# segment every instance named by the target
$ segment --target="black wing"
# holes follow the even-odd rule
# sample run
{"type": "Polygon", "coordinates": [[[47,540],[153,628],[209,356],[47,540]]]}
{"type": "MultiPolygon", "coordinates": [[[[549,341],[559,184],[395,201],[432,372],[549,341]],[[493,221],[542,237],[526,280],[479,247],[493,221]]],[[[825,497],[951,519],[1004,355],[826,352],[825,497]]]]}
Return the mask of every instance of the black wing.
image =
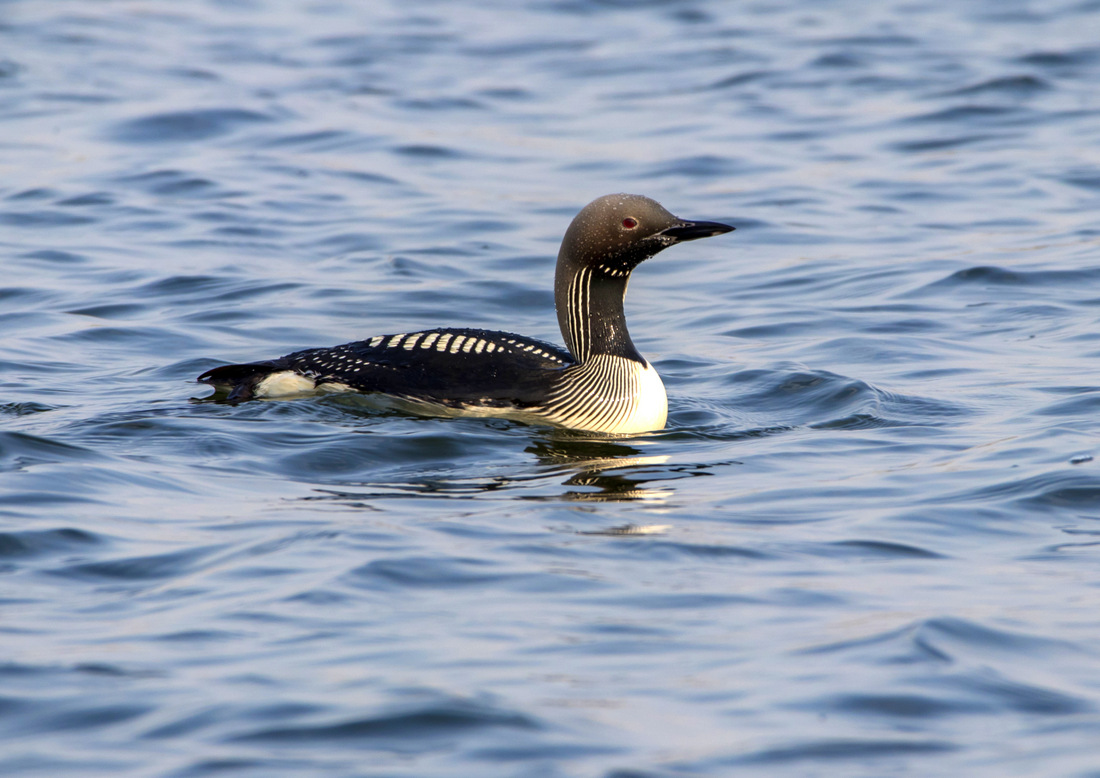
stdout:
{"type": "Polygon", "coordinates": [[[430,401],[454,407],[467,405],[528,407],[543,401],[554,379],[573,361],[570,354],[559,347],[540,341],[509,333],[471,329],[442,329],[381,336],[333,347],[299,351],[274,360],[215,368],[200,376],[198,380],[230,389],[229,400],[250,399],[257,384],[272,373],[289,370],[313,379],[316,385],[334,382],[364,393],[377,393],[430,401]]]}

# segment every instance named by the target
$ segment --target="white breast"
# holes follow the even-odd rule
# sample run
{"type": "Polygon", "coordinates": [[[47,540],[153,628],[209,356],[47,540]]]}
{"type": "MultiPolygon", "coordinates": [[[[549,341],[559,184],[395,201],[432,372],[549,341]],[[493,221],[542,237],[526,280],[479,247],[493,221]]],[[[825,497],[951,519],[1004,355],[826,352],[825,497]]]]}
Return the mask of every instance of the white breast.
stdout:
{"type": "Polygon", "coordinates": [[[667,416],[667,396],[661,379],[651,365],[617,356],[595,355],[583,364],[568,368],[551,393],[546,405],[540,410],[540,415],[556,424],[573,429],[622,434],[638,433],[663,429],[667,416]]]}
{"type": "Polygon", "coordinates": [[[645,367],[637,372],[637,396],[634,410],[621,426],[611,432],[631,433],[661,430],[666,426],[668,408],[666,391],[658,372],[647,362],[645,367]]]}

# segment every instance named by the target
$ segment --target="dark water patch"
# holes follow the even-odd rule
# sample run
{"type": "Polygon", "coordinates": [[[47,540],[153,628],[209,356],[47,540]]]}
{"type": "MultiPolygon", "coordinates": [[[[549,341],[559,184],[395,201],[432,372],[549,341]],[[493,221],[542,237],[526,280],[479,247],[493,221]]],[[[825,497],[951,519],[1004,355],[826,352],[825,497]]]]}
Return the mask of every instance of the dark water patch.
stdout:
{"type": "Polygon", "coordinates": [[[865,559],[881,559],[885,560],[898,559],[943,559],[945,556],[931,550],[916,546],[894,542],[874,540],[847,540],[828,543],[828,555],[842,558],[865,559]]]}
{"type": "Polygon", "coordinates": [[[864,67],[868,65],[867,59],[853,52],[830,52],[817,57],[809,63],[809,67],[815,69],[819,68],[844,70],[864,67]]]}
{"type": "Polygon", "coordinates": [[[870,717],[876,719],[884,718],[905,720],[914,719],[945,719],[963,715],[984,714],[996,710],[992,705],[952,698],[942,699],[926,694],[847,694],[816,702],[806,707],[836,713],[870,717]]]}
{"type": "Polygon", "coordinates": [[[51,200],[55,200],[61,196],[59,192],[53,189],[42,187],[36,187],[19,191],[5,196],[5,200],[17,202],[33,202],[51,200]]]}
{"type": "Polygon", "coordinates": [[[1032,510],[1048,510],[1055,509],[1072,511],[1095,510],[1100,503],[1100,475],[1078,469],[1062,469],[1030,476],[1024,476],[1006,472],[1004,480],[996,483],[924,498],[921,503],[962,503],[1009,506],[1032,510]]]}
{"type": "Polygon", "coordinates": [[[20,417],[57,410],[62,406],[44,404],[36,401],[23,401],[17,402],[0,403],[0,416],[20,417]]]}
{"type": "Polygon", "coordinates": [[[1073,270],[1052,269],[1048,270],[1016,270],[995,266],[983,265],[958,270],[946,277],[899,295],[904,298],[940,295],[945,291],[964,290],[976,288],[1007,290],[1018,288],[1029,294],[1034,294],[1035,290],[1045,288],[1087,289],[1100,280],[1100,268],[1085,268],[1073,270]]]}
{"type": "Polygon", "coordinates": [[[87,704],[83,701],[79,703],[74,702],[60,710],[47,711],[40,708],[36,715],[26,715],[16,724],[9,724],[8,730],[15,734],[26,735],[38,733],[75,733],[83,731],[95,731],[135,720],[154,710],[154,706],[148,704],[122,703],[87,704]]]}
{"type": "Polygon", "coordinates": [[[237,239],[262,239],[271,244],[276,240],[286,234],[283,230],[262,226],[231,225],[233,226],[220,226],[210,230],[210,235],[218,238],[237,239]]]}
{"type": "Polygon", "coordinates": [[[193,336],[174,329],[144,326],[119,327],[115,326],[92,326],[85,329],[68,333],[53,339],[59,342],[120,347],[133,347],[126,344],[145,344],[154,349],[183,350],[193,345],[193,336]]]}
{"type": "Polygon", "coordinates": [[[151,194],[169,197],[184,197],[207,198],[223,195],[223,191],[212,181],[204,177],[173,169],[163,169],[117,178],[118,183],[128,187],[132,186],[151,194]]]}
{"type": "MultiPolygon", "coordinates": [[[[655,561],[662,560],[675,560],[681,558],[715,562],[735,562],[739,560],[750,560],[757,561],[774,560],[776,556],[761,550],[745,546],[738,546],[715,543],[694,543],[670,541],[645,534],[638,534],[638,539],[651,538],[645,551],[645,556],[655,561]]],[[[619,536],[625,535],[629,537],[631,533],[613,533],[619,536]]],[[[585,531],[586,535],[597,534],[585,531]]]]}
{"type": "Polygon", "coordinates": [[[559,576],[523,575],[512,572],[501,572],[493,563],[475,559],[406,557],[406,558],[376,560],[350,572],[354,586],[375,590],[398,591],[414,589],[444,590],[455,587],[485,587],[527,591],[546,589],[552,591],[574,588],[574,584],[559,576]]]}
{"type": "Polygon", "coordinates": [[[392,150],[397,154],[407,157],[420,160],[440,160],[447,159],[454,160],[466,158],[467,154],[456,149],[439,145],[427,144],[406,144],[397,146],[392,150]]]}
{"type": "Polygon", "coordinates": [[[425,703],[412,708],[374,716],[354,718],[323,724],[304,724],[261,729],[229,738],[229,742],[275,743],[285,746],[299,745],[312,746],[338,741],[367,748],[413,753],[440,748],[440,740],[473,731],[490,731],[498,729],[536,731],[542,729],[541,722],[528,715],[510,711],[490,704],[460,699],[451,699],[425,703]]]}
{"type": "Polygon", "coordinates": [[[443,97],[408,99],[398,100],[396,105],[414,111],[440,112],[455,111],[476,111],[485,110],[485,104],[478,100],[472,98],[452,97],[443,97]]]}
{"type": "Polygon", "coordinates": [[[167,297],[187,297],[198,295],[208,298],[212,292],[220,289],[233,282],[224,277],[208,275],[176,275],[154,281],[140,287],[134,291],[144,299],[161,299],[167,297]]]}
{"type": "Polygon", "coordinates": [[[115,197],[111,194],[107,192],[94,192],[71,197],[58,201],[57,205],[65,207],[85,207],[94,206],[113,205],[116,201],[115,197]]]}
{"type": "MultiPolygon", "coordinates": [[[[313,441],[301,451],[285,454],[274,460],[274,470],[294,478],[312,478],[344,480],[358,473],[369,472],[378,468],[389,470],[395,468],[441,466],[472,460],[481,455],[489,454],[496,446],[492,437],[485,429],[481,433],[458,436],[449,431],[447,420],[426,419],[410,415],[410,420],[423,422],[421,426],[439,428],[434,432],[425,430],[399,438],[376,438],[360,435],[349,438],[334,438],[328,442],[313,441]]],[[[354,410],[359,397],[348,396],[346,410],[354,410]]],[[[271,453],[276,453],[291,447],[283,445],[271,453]]],[[[374,416],[370,408],[359,410],[374,416]]]]}
{"type": "Polygon", "coordinates": [[[0,532],[0,558],[12,558],[33,557],[50,554],[85,552],[91,547],[101,545],[105,542],[101,536],[80,529],[70,528],[57,528],[59,529],[0,532]]]}
{"type": "Polygon", "coordinates": [[[775,746],[760,749],[746,755],[723,761],[723,765],[780,765],[803,762],[818,763],[830,763],[844,761],[861,762],[918,755],[928,756],[949,753],[959,750],[960,746],[947,740],[925,739],[870,739],[856,739],[834,738],[830,739],[810,740],[788,746],[775,746]]]}
{"type": "Polygon", "coordinates": [[[84,463],[106,461],[106,457],[94,450],[62,440],[15,431],[0,431],[0,471],[19,470],[41,464],[71,462],[84,463]]]}
{"type": "Polygon", "coordinates": [[[911,48],[920,45],[922,41],[919,37],[897,34],[862,34],[860,35],[849,35],[823,38],[819,41],[812,41],[816,45],[824,43],[844,48],[884,48],[888,49],[903,48],[911,48]]]}
{"type": "Polygon", "coordinates": [[[116,123],[108,133],[109,138],[117,142],[139,144],[184,143],[209,140],[227,135],[244,128],[274,121],[273,117],[256,111],[232,108],[228,109],[201,109],[153,114],[116,123]]]}
{"type": "Polygon", "coordinates": [[[69,310],[66,313],[108,320],[112,320],[133,318],[147,312],[150,306],[146,304],[120,304],[107,304],[69,310]]]}
{"type": "Polygon", "coordinates": [[[19,255],[21,259],[30,259],[52,264],[68,265],[83,264],[89,262],[89,257],[71,252],[65,251],[46,249],[23,253],[19,255]]]}
{"type": "Polygon", "coordinates": [[[216,82],[221,80],[216,72],[198,67],[173,67],[166,71],[169,75],[176,76],[183,79],[190,80],[208,82],[216,82]]]}
{"type": "Polygon", "coordinates": [[[962,420],[975,414],[975,409],[959,402],[953,402],[939,398],[908,395],[880,389],[875,389],[882,403],[879,409],[881,415],[900,424],[930,426],[938,426],[948,424],[958,424],[962,420]]]}
{"type": "MultiPolygon", "coordinates": [[[[968,146],[992,140],[998,140],[1009,137],[1003,134],[984,133],[986,134],[973,134],[950,137],[936,138],[897,142],[890,144],[890,149],[903,153],[914,153],[946,150],[968,146]]],[[[924,200],[948,200],[953,198],[946,193],[923,190],[910,189],[909,191],[897,194],[896,199],[905,201],[924,200]]]]}
{"type": "Polygon", "coordinates": [[[1080,394],[1033,410],[1032,413],[1042,416],[1089,419],[1096,418],[1100,412],[1100,388],[1090,387],[1082,390],[1078,390],[1080,394]]]}
{"type": "Polygon", "coordinates": [[[875,429],[904,426],[909,426],[906,422],[893,419],[889,419],[870,413],[855,413],[849,415],[820,422],[816,422],[808,425],[810,429],[827,430],[850,430],[848,431],[875,429]]]}
{"type": "Polygon", "coordinates": [[[497,233],[514,232],[519,227],[512,221],[507,221],[499,219],[471,219],[457,222],[451,227],[456,233],[476,236],[486,233],[497,233]]]}
{"type": "MultiPolygon", "coordinates": [[[[958,196],[942,187],[920,185],[908,180],[904,181],[871,178],[859,182],[855,185],[857,189],[873,191],[876,197],[880,197],[904,204],[908,204],[924,202],[933,203],[945,203],[959,201],[958,196]]],[[[915,141],[918,147],[926,141],[915,141]]],[[[931,140],[933,145],[939,141],[931,140]]]]}
{"type": "Polygon", "coordinates": [[[323,174],[334,176],[370,186],[377,184],[392,186],[402,185],[402,181],[396,178],[376,172],[361,170],[324,170],[323,174]]]}
{"type": "Polygon", "coordinates": [[[975,672],[939,676],[925,681],[931,687],[944,687],[969,693],[980,700],[984,700],[997,710],[1040,716],[1072,716],[1096,712],[1096,707],[1091,701],[1056,690],[1005,678],[994,670],[980,670],[975,672]]]}
{"type": "Polygon", "coordinates": [[[54,298],[56,296],[45,290],[22,287],[2,287],[0,290],[0,306],[4,306],[9,307],[18,304],[26,305],[30,303],[40,303],[54,298]]]}
{"type": "Polygon", "coordinates": [[[595,41],[586,39],[576,38],[567,39],[557,38],[545,38],[537,36],[532,36],[521,40],[509,40],[508,42],[474,46],[467,49],[468,53],[478,56],[493,58],[511,59],[517,56],[539,53],[566,53],[588,51],[597,45],[595,41]]]}
{"type": "Polygon", "coordinates": [[[845,655],[852,660],[876,665],[891,665],[930,664],[946,666],[952,662],[952,656],[938,648],[920,630],[919,626],[910,625],[864,636],[836,642],[825,643],[796,651],[796,655],[837,654],[845,655]]]}
{"type": "Polygon", "coordinates": [[[1003,127],[1006,117],[1023,115],[1022,109],[1008,106],[984,105],[963,105],[904,118],[904,123],[959,123],[969,126],[986,124],[990,122],[1003,127]]]}
{"type": "Polygon", "coordinates": [[[16,753],[10,756],[0,756],[0,770],[5,775],[21,776],[25,775],[58,777],[71,775],[80,778],[89,775],[91,771],[99,771],[104,775],[118,775],[123,771],[133,767],[135,759],[95,759],[82,755],[78,758],[65,758],[55,752],[50,754],[38,753],[16,753]]]}
{"type": "Polygon", "coordinates": [[[1036,66],[1057,71],[1075,71],[1079,68],[1093,65],[1100,61],[1100,47],[1091,47],[1091,46],[1063,51],[1036,51],[1019,57],[1016,61],[1022,64],[1036,66]]]}
{"type": "Polygon", "coordinates": [[[70,494],[59,492],[55,489],[50,491],[13,490],[0,495],[0,508],[6,507],[14,513],[27,511],[56,510],[63,506],[70,509],[74,509],[78,506],[84,506],[102,502],[83,494],[70,494]]]}
{"type": "Polygon", "coordinates": [[[760,167],[735,158],[710,155],[695,155],[681,157],[653,165],[647,169],[639,172],[639,177],[645,179],[655,179],[682,176],[694,178],[711,178],[741,175],[751,172],[760,172],[760,167]]]}
{"type": "Polygon", "coordinates": [[[587,634],[601,636],[605,635],[616,637],[624,636],[645,639],[665,639],[675,637],[676,631],[673,627],[625,621],[601,621],[584,625],[581,631],[587,634]]]}
{"type": "Polygon", "coordinates": [[[1100,173],[1095,169],[1077,168],[1057,177],[1059,180],[1076,187],[1089,190],[1100,190],[1100,173]]]}
{"type": "Polygon", "coordinates": [[[231,718],[231,711],[224,706],[210,707],[196,713],[188,713],[169,723],[160,725],[148,731],[141,735],[142,739],[150,739],[155,740],[182,737],[202,730],[231,718]]]}
{"type": "Polygon", "coordinates": [[[209,285],[201,278],[180,278],[178,286],[171,278],[153,284],[163,283],[172,289],[165,292],[166,297],[177,296],[183,299],[197,299],[210,306],[217,304],[222,307],[211,308],[185,316],[184,320],[201,320],[205,318],[216,321],[221,316],[231,317],[254,318],[251,314],[238,310],[226,310],[224,306],[252,300],[261,300],[266,297],[282,295],[290,291],[295,298],[300,291],[307,289],[302,284],[295,282],[266,282],[259,279],[227,277],[220,280],[211,278],[209,285]]]}
{"type": "Polygon", "coordinates": [[[995,488],[990,490],[1000,495],[1009,492],[1018,497],[1020,506],[1031,508],[1062,509],[1095,512],[1100,508],[1100,474],[1077,470],[1072,472],[1049,473],[1006,486],[999,490],[995,488]]]}
{"type": "Polygon", "coordinates": [[[65,211],[49,210],[39,210],[37,211],[15,212],[0,212],[0,225],[28,229],[42,229],[75,227],[91,224],[97,220],[91,217],[65,211]]]}
{"type": "Polygon", "coordinates": [[[909,663],[914,659],[921,661],[930,659],[937,663],[946,662],[959,662],[971,657],[977,660],[986,661],[997,655],[1005,656],[1054,657],[1079,657],[1093,653],[1077,645],[1061,640],[994,627],[971,620],[952,617],[940,617],[918,621],[902,627],[851,640],[817,646],[802,651],[806,653],[856,653],[879,664],[909,663]]]}
{"type": "Polygon", "coordinates": [[[211,556],[225,548],[224,546],[191,547],[181,551],[103,561],[78,563],[62,566],[49,571],[56,576],[90,582],[142,583],[151,581],[175,579],[198,570],[211,556]]]}
{"type": "Polygon", "coordinates": [[[314,152],[351,151],[366,151],[377,147],[380,141],[379,137],[344,129],[327,129],[293,134],[276,136],[262,143],[262,147],[271,149],[290,148],[298,150],[314,152]]]}
{"type": "Polygon", "coordinates": [[[159,642],[201,645],[206,644],[220,645],[226,643],[242,635],[228,630],[210,629],[187,629],[189,630],[173,631],[157,635],[151,638],[159,642]]]}
{"type": "Polygon", "coordinates": [[[8,59],[4,59],[0,61],[0,81],[4,81],[16,78],[24,69],[19,63],[8,59]]]}
{"type": "Polygon", "coordinates": [[[674,593],[649,592],[642,594],[625,596],[621,599],[614,597],[591,598],[591,602],[605,605],[609,607],[627,609],[634,611],[675,611],[721,609],[731,606],[761,604],[758,598],[742,595],[708,593],[702,592],[674,593]]]}
{"type": "Polygon", "coordinates": [[[477,94],[489,99],[494,100],[522,102],[526,102],[532,100],[534,96],[532,92],[526,89],[516,86],[509,87],[489,87],[478,91],[477,94]]]}
{"type": "Polygon", "coordinates": [[[561,762],[589,757],[603,756],[628,752],[627,748],[605,745],[577,744],[546,739],[536,743],[476,749],[471,752],[471,757],[485,760],[492,763],[521,763],[528,764],[533,760],[561,762]]]}
{"type": "Polygon", "coordinates": [[[875,389],[864,382],[824,371],[773,368],[743,370],[730,374],[724,383],[737,393],[737,405],[742,411],[766,415],[778,424],[805,423],[821,424],[830,419],[842,418],[857,412],[862,414],[867,406],[877,407],[879,396],[875,389]]]}
{"type": "Polygon", "coordinates": [[[65,105],[75,104],[80,105],[103,105],[117,102],[117,98],[109,93],[84,91],[85,92],[65,91],[42,92],[40,96],[44,103],[49,103],[65,105]]]}
{"type": "Polygon", "coordinates": [[[980,94],[1002,94],[1014,97],[1025,97],[1051,90],[1053,86],[1044,79],[1028,74],[997,77],[976,84],[945,93],[944,96],[960,96],[980,94]]]}
{"type": "Polygon", "coordinates": [[[300,760],[290,760],[280,755],[280,758],[242,757],[216,757],[198,758],[192,764],[165,774],[167,778],[209,778],[231,774],[235,778],[268,778],[295,767],[300,767],[307,771],[313,763],[300,760]]]}
{"type": "Polygon", "coordinates": [[[951,331],[950,325],[941,318],[925,318],[908,318],[894,319],[884,322],[872,323],[862,328],[864,332],[875,334],[921,334],[951,331]]]}
{"type": "MultiPolygon", "coordinates": [[[[457,265],[441,265],[440,263],[417,259],[407,256],[397,255],[390,258],[381,269],[386,275],[395,277],[412,278],[435,278],[441,275],[450,278],[464,278],[468,276],[467,272],[457,265]]],[[[435,249],[429,249],[424,253],[434,253],[435,249]]]]}

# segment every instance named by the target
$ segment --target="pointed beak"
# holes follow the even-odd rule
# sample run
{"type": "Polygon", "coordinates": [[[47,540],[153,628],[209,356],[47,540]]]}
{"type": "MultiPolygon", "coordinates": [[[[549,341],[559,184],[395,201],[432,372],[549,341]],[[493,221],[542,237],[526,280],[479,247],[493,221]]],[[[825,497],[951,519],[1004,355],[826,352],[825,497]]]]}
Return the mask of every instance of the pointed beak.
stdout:
{"type": "Polygon", "coordinates": [[[673,239],[678,242],[688,241],[720,235],[734,230],[735,227],[721,223],[706,221],[683,221],[658,233],[673,239]]]}

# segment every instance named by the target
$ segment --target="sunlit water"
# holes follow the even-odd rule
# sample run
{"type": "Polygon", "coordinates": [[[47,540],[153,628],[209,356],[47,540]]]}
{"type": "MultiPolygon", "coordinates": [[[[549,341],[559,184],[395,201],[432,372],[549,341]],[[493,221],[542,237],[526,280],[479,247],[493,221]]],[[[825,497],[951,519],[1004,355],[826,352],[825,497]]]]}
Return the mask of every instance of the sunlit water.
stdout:
{"type": "Polygon", "coordinates": [[[0,2],[0,478],[0,774],[50,776],[575,776],[1100,775],[1100,276],[1100,4],[1093,2],[504,2],[26,2],[0,2]],[[218,364],[438,325],[499,328],[558,342],[551,290],[556,245],[573,214],[593,197],[618,190],[650,195],[681,216],[732,222],[737,233],[669,250],[638,269],[626,303],[636,345],[659,367],[670,393],[670,426],[659,434],[614,439],[491,420],[419,418],[369,410],[344,397],[220,406],[193,378],[218,364]]]}

